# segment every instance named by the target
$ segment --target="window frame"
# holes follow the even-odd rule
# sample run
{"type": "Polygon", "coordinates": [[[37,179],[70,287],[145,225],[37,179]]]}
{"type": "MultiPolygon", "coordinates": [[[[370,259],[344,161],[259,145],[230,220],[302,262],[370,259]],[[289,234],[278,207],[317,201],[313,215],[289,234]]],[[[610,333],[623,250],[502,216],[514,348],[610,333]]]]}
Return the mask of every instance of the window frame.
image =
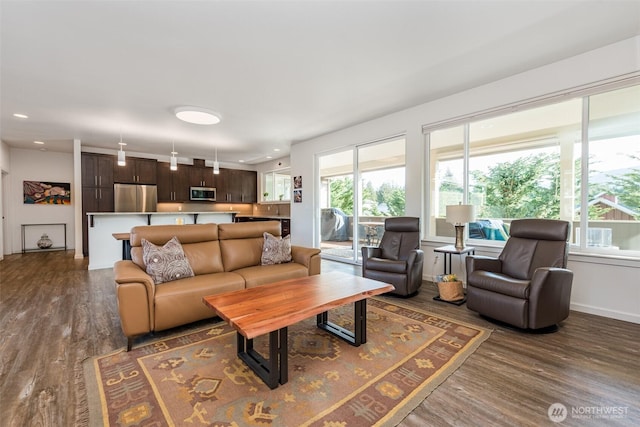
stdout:
{"type": "MultiPolygon", "coordinates": [[[[463,154],[463,203],[468,203],[470,179],[469,163],[470,155],[470,140],[469,129],[471,124],[482,120],[501,117],[517,112],[557,104],[574,99],[581,99],[582,113],[580,127],[580,139],[581,150],[579,154],[582,159],[589,159],[589,140],[588,135],[589,123],[589,96],[601,94],[640,85],[640,76],[635,75],[630,77],[617,80],[613,79],[606,82],[582,87],[566,92],[546,95],[499,107],[422,126],[425,150],[425,176],[428,182],[424,197],[425,202],[424,211],[427,218],[423,239],[430,241],[444,241],[443,236],[436,236],[435,222],[438,217],[438,209],[433,206],[432,194],[435,183],[432,182],[432,166],[431,139],[431,134],[439,130],[450,129],[459,126],[464,126],[463,154]]],[[[630,256],[635,257],[640,255],[640,249],[596,248],[587,245],[587,236],[590,220],[588,215],[581,215],[572,222],[577,223],[575,228],[579,228],[578,244],[570,244],[571,251],[587,255],[595,254],[600,255],[625,257],[630,256]]],[[[474,239],[469,242],[476,246],[503,247],[505,242],[474,239]]],[[[579,173],[581,182],[589,184],[589,162],[582,161],[579,173]]],[[[589,185],[580,187],[579,199],[581,206],[588,206],[589,185]]]]}

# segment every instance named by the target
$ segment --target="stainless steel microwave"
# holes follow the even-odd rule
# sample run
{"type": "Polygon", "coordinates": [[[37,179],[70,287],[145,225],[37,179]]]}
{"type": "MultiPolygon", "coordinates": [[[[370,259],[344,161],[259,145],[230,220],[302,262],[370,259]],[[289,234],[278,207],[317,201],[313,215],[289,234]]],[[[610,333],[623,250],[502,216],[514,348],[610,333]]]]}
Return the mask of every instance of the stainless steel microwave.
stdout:
{"type": "Polygon", "coordinates": [[[190,201],[216,201],[216,188],[208,187],[190,187],[190,201]]]}

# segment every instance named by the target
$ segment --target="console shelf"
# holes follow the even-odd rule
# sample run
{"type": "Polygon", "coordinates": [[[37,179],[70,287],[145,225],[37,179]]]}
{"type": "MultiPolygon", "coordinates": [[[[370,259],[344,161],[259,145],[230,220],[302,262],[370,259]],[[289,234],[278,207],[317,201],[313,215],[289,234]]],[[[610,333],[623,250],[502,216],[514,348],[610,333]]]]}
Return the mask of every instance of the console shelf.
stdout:
{"type": "Polygon", "coordinates": [[[67,223],[40,223],[38,224],[21,224],[22,249],[22,253],[31,252],[38,252],[60,250],[67,250],[67,223]],[[59,245],[55,245],[48,248],[26,248],[26,229],[29,227],[47,227],[47,231],[51,227],[57,227],[55,226],[63,227],[64,242],[63,246],[59,245]]]}

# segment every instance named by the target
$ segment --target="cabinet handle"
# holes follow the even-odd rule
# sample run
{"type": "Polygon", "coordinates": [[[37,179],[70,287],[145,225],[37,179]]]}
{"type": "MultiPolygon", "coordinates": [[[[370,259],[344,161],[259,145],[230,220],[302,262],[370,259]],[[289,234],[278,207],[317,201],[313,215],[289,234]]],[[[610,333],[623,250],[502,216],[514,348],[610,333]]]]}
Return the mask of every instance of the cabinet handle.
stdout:
{"type": "Polygon", "coordinates": [[[101,186],[102,185],[101,180],[101,176],[99,176],[99,186],[101,186]]]}
{"type": "Polygon", "coordinates": [[[96,189],[98,188],[94,189],[95,194],[95,198],[97,201],[98,197],[98,189],[96,189]]]}
{"type": "Polygon", "coordinates": [[[100,187],[99,192],[99,199],[102,199],[102,191],[100,187]]]}
{"type": "Polygon", "coordinates": [[[96,176],[94,176],[94,185],[97,186],[98,186],[98,177],[96,176]]]}

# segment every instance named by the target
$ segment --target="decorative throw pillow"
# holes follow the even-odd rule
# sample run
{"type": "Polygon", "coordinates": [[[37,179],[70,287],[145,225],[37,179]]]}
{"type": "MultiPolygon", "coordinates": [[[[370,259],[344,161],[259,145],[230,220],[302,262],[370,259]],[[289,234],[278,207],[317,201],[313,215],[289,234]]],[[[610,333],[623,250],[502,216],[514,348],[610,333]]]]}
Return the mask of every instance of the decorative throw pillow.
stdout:
{"type": "Polygon", "coordinates": [[[261,260],[262,265],[278,264],[292,261],[291,252],[290,234],[284,238],[274,236],[267,232],[264,232],[264,242],[261,260]]]}
{"type": "Polygon", "coordinates": [[[185,255],[181,244],[175,235],[162,247],[156,245],[144,239],[141,240],[143,252],[143,261],[146,267],[146,271],[153,279],[155,284],[159,284],[187,277],[193,277],[194,273],[185,255]]]}

